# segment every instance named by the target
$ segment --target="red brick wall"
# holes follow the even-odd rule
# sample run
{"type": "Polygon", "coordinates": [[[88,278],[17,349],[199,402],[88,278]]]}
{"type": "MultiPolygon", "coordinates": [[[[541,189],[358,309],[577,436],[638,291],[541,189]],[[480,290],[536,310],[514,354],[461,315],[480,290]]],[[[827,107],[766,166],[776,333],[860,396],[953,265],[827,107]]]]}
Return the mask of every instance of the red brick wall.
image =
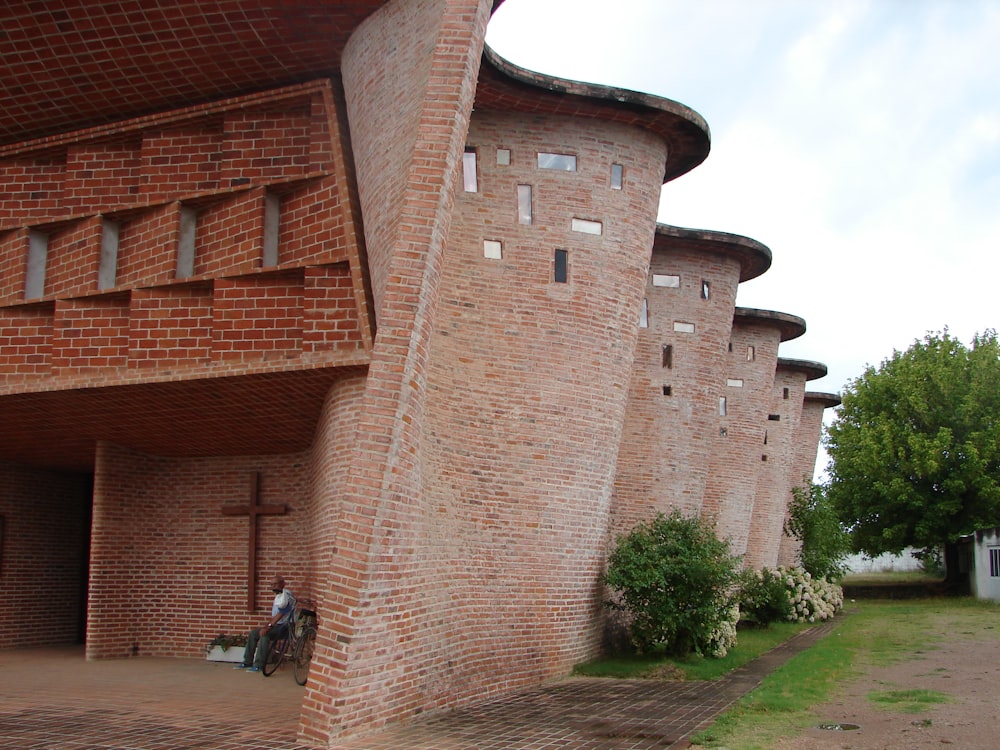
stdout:
{"type": "Polygon", "coordinates": [[[800,370],[786,368],[779,364],[776,369],[768,413],[764,425],[767,443],[761,447],[761,456],[760,471],[748,539],[746,564],[756,568],[777,568],[787,506],[791,499],[792,471],[798,446],[796,442],[801,414],[806,380],[806,374],[800,370]]]}
{"type": "Polygon", "coordinates": [[[431,656],[435,677],[422,688],[436,704],[477,699],[567,673],[572,664],[597,654],[602,610],[598,582],[603,566],[612,485],[666,153],[665,143],[638,128],[572,118],[536,116],[532,118],[475,110],[466,145],[477,150],[478,192],[458,191],[431,351],[423,457],[425,514],[415,553],[427,560],[429,580],[449,581],[447,586],[425,594],[427,633],[413,653],[431,656]],[[576,172],[538,169],[538,152],[570,153],[577,156],[576,172]],[[529,226],[518,223],[517,185],[533,188],[533,221],[529,226]],[[554,250],[568,251],[568,282],[553,281],[554,250]],[[573,218],[602,222],[600,236],[571,231],[573,218]],[[612,163],[624,164],[625,189],[612,190],[609,183],[612,163]],[[502,259],[484,258],[484,239],[502,242],[502,259]],[[497,148],[510,149],[510,165],[497,164],[497,148]]]}
{"type": "Polygon", "coordinates": [[[291,588],[301,595],[310,571],[309,547],[311,512],[308,455],[296,455],[178,460],[146,456],[105,443],[99,445],[96,463],[87,637],[87,658],[138,656],[202,656],[204,647],[218,632],[239,633],[269,616],[268,579],[276,573],[284,574],[291,588]],[[248,519],[243,516],[223,516],[221,507],[248,503],[251,471],[261,472],[259,502],[288,505],[287,514],[259,518],[255,612],[246,612],[247,590],[248,519]]]}
{"type": "Polygon", "coordinates": [[[658,236],[645,292],[648,308],[648,327],[639,329],[639,341],[632,373],[628,410],[616,478],[612,533],[623,533],[657,513],[680,509],[686,516],[701,513],[711,453],[719,427],[719,397],[725,390],[724,370],[741,267],[738,258],[712,251],[710,244],[684,247],[678,240],[658,236]],[[680,288],[655,287],[652,282],[652,274],[680,276],[680,288]],[[696,327],[693,333],[675,331],[674,323],[691,323],[696,327]],[[701,297],[702,281],[710,282],[709,300],[701,297]],[[663,346],[671,347],[665,364],[663,346]],[[664,387],[670,387],[670,396],[664,394],[664,387]]]}
{"type": "Polygon", "coordinates": [[[720,538],[730,537],[733,553],[753,556],[747,545],[762,461],[765,454],[764,435],[774,380],[780,331],[776,326],[735,318],[731,336],[732,350],[722,371],[725,384],[730,380],[742,381],[742,386],[725,385],[722,394],[727,400],[727,415],[719,419],[719,431],[715,434],[702,514],[717,519],[717,532],[720,538]],[[746,349],[751,345],[754,349],[754,360],[748,360],[746,349]]]}
{"type": "Polygon", "coordinates": [[[485,0],[441,0],[425,3],[396,2],[385,5],[357,29],[344,52],[342,68],[360,196],[364,210],[379,329],[372,356],[348,482],[335,539],[340,562],[323,583],[320,616],[329,629],[330,640],[319,642],[318,660],[329,662],[342,653],[345,663],[316,683],[307,697],[302,718],[302,735],[318,743],[331,735],[400,720],[432,707],[427,694],[440,695],[433,685],[448,657],[436,651],[434,621],[440,614],[425,605],[448,581],[427,550],[422,533],[429,521],[421,491],[421,444],[428,344],[434,322],[440,272],[490,3],[485,0]]]}
{"type": "Polygon", "coordinates": [[[237,361],[247,366],[354,363],[370,342],[368,303],[332,89],[329,82],[316,82],[10,146],[0,158],[0,181],[9,191],[0,200],[0,365],[8,376],[2,387],[12,392],[41,385],[44,376],[59,376],[61,387],[92,385],[93,372],[101,371],[103,386],[155,376],[168,367],[172,378],[188,367],[187,377],[223,370],[237,361]],[[43,298],[49,307],[24,307],[30,237],[24,226],[48,236],[43,298]],[[182,206],[197,211],[193,278],[177,280],[182,206]],[[267,194],[279,199],[278,266],[262,274],[267,194]],[[119,238],[113,288],[99,289],[104,221],[118,224],[119,238]]]}
{"type": "MultiPolygon", "coordinates": [[[[813,480],[825,409],[836,404],[838,400],[827,394],[811,394],[807,391],[804,395],[800,418],[794,441],[794,455],[790,475],[792,488],[799,487],[808,490],[813,480]]],[[[798,540],[783,535],[781,542],[777,564],[787,566],[796,565],[799,561],[798,554],[801,546],[798,540]]]]}
{"type": "Polygon", "coordinates": [[[76,643],[82,632],[85,586],[87,524],[90,508],[90,476],[55,472],[0,463],[0,516],[3,528],[0,532],[0,589],[7,604],[0,612],[0,648],[43,646],[76,643]]]}

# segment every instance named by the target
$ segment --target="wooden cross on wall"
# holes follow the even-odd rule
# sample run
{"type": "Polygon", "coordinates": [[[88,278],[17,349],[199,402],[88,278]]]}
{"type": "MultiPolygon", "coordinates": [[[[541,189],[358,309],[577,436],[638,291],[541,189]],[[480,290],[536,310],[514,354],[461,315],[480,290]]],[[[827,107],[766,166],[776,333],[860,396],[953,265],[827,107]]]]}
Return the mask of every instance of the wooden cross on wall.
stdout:
{"type": "Polygon", "coordinates": [[[248,504],[232,506],[222,506],[222,513],[227,516],[248,515],[249,521],[247,590],[248,594],[247,605],[247,611],[252,613],[255,609],[256,567],[257,527],[257,517],[268,515],[282,515],[286,513],[288,507],[284,504],[258,505],[260,480],[260,472],[250,472],[250,500],[248,504]]]}

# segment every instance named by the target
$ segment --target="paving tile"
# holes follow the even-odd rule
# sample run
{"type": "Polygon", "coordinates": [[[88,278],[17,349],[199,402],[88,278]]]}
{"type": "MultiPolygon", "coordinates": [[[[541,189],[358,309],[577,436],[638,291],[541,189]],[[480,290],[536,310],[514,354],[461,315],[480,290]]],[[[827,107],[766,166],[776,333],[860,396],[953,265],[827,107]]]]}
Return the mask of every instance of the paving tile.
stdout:
{"type": "MultiPolygon", "coordinates": [[[[304,689],[296,685],[289,671],[266,678],[233,670],[230,665],[182,659],[132,659],[86,662],[81,648],[0,651],[0,739],[5,750],[302,750],[296,739],[299,708],[304,689]]],[[[331,750],[675,750],[689,747],[688,736],[705,726],[789,657],[827,634],[833,627],[827,624],[803,632],[782,646],[717,682],[679,682],[570,678],[495,701],[427,717],[399,727],[332,745],[331,750]]]]}

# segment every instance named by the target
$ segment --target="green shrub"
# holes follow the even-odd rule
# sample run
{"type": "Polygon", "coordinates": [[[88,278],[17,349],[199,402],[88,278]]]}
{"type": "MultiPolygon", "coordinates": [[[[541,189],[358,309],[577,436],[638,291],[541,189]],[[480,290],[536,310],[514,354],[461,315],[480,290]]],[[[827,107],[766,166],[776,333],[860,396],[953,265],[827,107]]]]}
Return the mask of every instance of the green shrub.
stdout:
{"type": "Polygon", "coordinates": [[[840,580],[846,572],[845,558],[850,554],[851,548],[850,536],[839,521],[836,511],[829,499],[827,485],[811,484],[808,489],[797,487],[792,490],[793,497],[788,506],[788,516],[784,529],[786,534],[800,542],[799,560],[802,568],[814,577],[840,580]]]}
{"type": "Polygon", "coordinates": [[[740,576],[739,595],[740,621],[760,627],[765,627],[772,623],[789,620],[794,608],[788,596],[784,577],[776,572],[766,568],[759,570],[746,570],[740,576]]]}
{"type": "Polygon", "coordinates": [[[676,510],[668,516],[659,513],[652,521],[639,524],[629,533],[618,538],[610,557],[605,582],[617,593],[607,604],[610,608],[626,612],[630,618],[629,633],[633,643],[642,653],[660,645],[669,653],[679,655],[693,651],[719,653],[721,644],[727,641],[725,623],[731,621],[740,560],[731,554],[728,542],[717,539],[713,526],[698,517],[685,518],[676,510]]]}

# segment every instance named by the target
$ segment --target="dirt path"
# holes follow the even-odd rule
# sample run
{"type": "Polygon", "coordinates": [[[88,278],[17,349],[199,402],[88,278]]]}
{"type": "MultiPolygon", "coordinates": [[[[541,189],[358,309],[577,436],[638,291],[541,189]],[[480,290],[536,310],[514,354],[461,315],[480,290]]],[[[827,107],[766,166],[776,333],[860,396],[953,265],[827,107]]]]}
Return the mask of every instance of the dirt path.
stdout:
{"type": "Polygon", "coordinates": [[[815,707],[816,725],[799,736],[776,745],[774,750],[919,750],[949,746],[965,749],[990,749],[1000,747],[1000,701],[997,694],[1000,677],[1000,625],[955,634],[948,640],[939,642],[905,661],[889,666],[868,667],[863,677],[846,685],[832,701],[815,707]],[[949,702],[924,704],[915,712],[906,712],[906,705],[897,699],[882,705],[872,700],[873,694],[893,699],[893,691],[928,690],[930,698],[947,696],[949,702]],[[817,728],[823,723],[859,725],[857,730],[834,730],[817,728]]]}

